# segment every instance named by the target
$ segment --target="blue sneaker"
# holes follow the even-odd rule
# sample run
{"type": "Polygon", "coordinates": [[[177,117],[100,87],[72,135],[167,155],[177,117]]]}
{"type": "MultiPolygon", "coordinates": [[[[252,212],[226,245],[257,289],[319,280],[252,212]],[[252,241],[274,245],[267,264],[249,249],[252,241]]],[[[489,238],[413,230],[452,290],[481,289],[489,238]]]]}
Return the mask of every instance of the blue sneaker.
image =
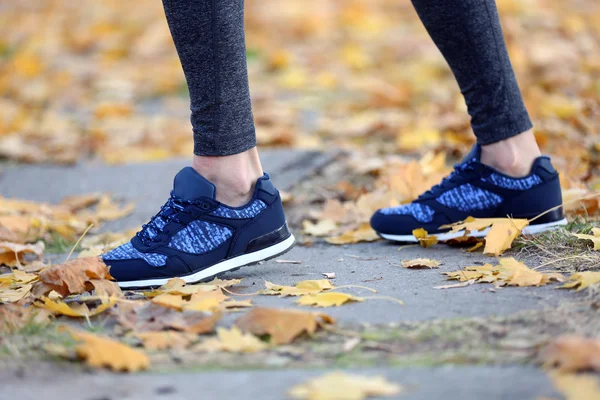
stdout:
{"type": "Polygon", "coordinates": [[[239,207],[230,207],[215,200],[215,186],[190,167],[185,167],[174,178],[174,188],[169,199],[157,214],[127,243],[103,255],[103,260],[110,268],[110,273],[122,288],[136,288],[161,286],[171,278],[178,277],[189,283],[207,280],[220,274],[281,255],[291,249],[295,241],[287,226],[280,195],[267,174],[257,180],[253,197],[246,205],[239,207]]]}
{"type": "MultiPolygon", "coordinates": [[[[371,217],[371,226],[382,237],[389,240],[405,242],[417,242],[412,233],[414,229],[422,228],[442,241],[462,236],[462,232],[451,233],[439,227],[461,221],[470,216],[477,218],[532,218],[562,203],[562,198],[558,172],[553,167],[549,157],[543,156],[536,159],[529,175],[521,178],[510,177],[480,162],[481,149],[477,144],[463,162],[455,166],[455,170],[439,184],[423,194],[411,203],[395,207],[380,209],[371,217]]],[[[523,230],[524,234],[536,234],[566,224],[561,207],[544,215],[523,230]]],[[[472,232],[472,236],[485,236],[486,231],[472,232]]]]}

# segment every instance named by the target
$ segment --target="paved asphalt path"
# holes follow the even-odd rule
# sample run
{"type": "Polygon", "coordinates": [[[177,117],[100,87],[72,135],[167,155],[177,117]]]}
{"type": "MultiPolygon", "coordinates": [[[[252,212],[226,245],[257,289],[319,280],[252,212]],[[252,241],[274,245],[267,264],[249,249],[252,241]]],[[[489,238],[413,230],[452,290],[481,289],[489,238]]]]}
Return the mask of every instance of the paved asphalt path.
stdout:
{"type": "MultiPolygon", "coordinates": [[[[318,244],[307,247],[297,246],[281,259],[302,261],[300,264],[278,263],[273,260],[228,274],[224,278],[243,278],[241,292],[253,292],[263,287],[265,280],[280,284],[288,284],[307,279],[321,279],[324,272],[336,272],[334,283],[339,286],[348,284],[363,285],[378,290],[378,295],[395,297],[404,301],[405,306],[389,301],[375,299],[325,310],[342,323],[384,323],[458,317],[504,315],[526,310],[557,306],[561,299],[574,294],[549,288],[507,288],[491,292],[486,285],[475,285],[457,289],[437,290],[432,287],[448,283],[439,272],[456,270],[477,263],[492,261],[488,257],[442,246],[425,249],[416,246],[402,247],[382,242],[345,246],[318,244]],[[442,262],[440,270],[406,270],[400,266],[402,259],[431,258],[442,262]]],[[[44,375],[40,379],[47,379],[43,386],[30,387],[29,380],[10,379],[14,372],[0,372],[0,399],[11,398],[25,399],[42,397],[46,399],[60,398],[63,393],[75,393],[76,399],[178,399],[199,398],[274,399],[283,398],[286,388],[320,371],[287,370],[275,372],[257,371],[182,373],[163,375],[116,376],[109,374],[87,374],[53,379],[44,375]],[[123,391],[122,395],[116,395],[115,389],[123,391]]],[[[5,166],[0,177],[0,193],[4,196],[56,202],[66,195],[106,191],[136,203],[136,213],[123,220],[106,224],[104,229],[114,231],[137,227],[153,215],[168,196],[175,173],[187,164],[189,160],[174,160],[155,163],[119,166],[88,164],[71,167],[47,166],[5,166]]],[[[410,369],[366,369],[361,372],[382,374],[413,388],[401,398],[420,399],[479,399],[486,398],[529,399],[552,394],[546,376],[538,370],[519,366],[504,368],[474,366],[410,369]]],[[[280,189],[288,189],[331,160],[331,156],[312,152],[278,150],[262,152],[265,167],[280,189]]],[[[266,296],[254,298],[255,304],[280,307],[293,304],[294,298],[283,299],[266,296]]],[[[369,297],[370,292],[360,289],[347,289],[352,294],[369,297]]]]}

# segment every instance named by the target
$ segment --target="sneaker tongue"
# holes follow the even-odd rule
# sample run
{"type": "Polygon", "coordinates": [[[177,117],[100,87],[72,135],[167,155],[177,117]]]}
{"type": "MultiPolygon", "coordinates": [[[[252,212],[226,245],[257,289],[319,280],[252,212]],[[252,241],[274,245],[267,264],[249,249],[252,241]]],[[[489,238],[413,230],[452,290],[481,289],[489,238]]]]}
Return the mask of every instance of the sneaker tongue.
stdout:
{"type": "Polygon", "coordinates": [[[196,170],[191,167],[185,167],[174,177],[174,187],[173,191],[176,196],[188,201],[197,199],[201,197],[208,197],[214,199],[215,197],[216,189],[213,184],[199,174],[196,170]]]}
{"type": "Polygon", "coordinates": [[[479,162],[481,158],[481,147],[479,144],[475,144],[468,154],[465,156],[461,163],[462,164],[472,161],[475,161],[479,162]]]}

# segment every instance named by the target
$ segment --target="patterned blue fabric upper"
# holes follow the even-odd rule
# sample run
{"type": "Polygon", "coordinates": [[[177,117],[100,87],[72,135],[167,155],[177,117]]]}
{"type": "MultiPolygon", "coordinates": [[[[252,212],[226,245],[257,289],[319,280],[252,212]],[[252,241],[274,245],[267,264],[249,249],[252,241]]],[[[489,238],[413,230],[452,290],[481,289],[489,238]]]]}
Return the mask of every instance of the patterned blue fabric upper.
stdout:
{"type": "Polygon", "coordinates": [[[495,208],[503,201],[502,197],[496,194],[483,189],[479,188],[467,183],[445,192],[435,199],[446,207],[457,209],[466,212],[477,210],[483,210],[495,208]]]}
{"type": "Polygon", "coordinates": [[[225,205],[221,205],[210,213],[210,215],[218,216],[227,218],[236,219],[242,219],[253,218],[266,208],[266,204],[262,200],[256,199],[248,206],[242,209],[236,208],[231,208],[225,205]]]}
{"type": "Polygon", "coordinates": [[[495,173],[486,178],[482,178],[482,181],[493,183],[495,185],[507,189],[524,191],[543,182],[539,175],[533,174],[527,177],[521,178],[514,178],[508,177],[495,173]]]}
{"type": "Polygon", "coordinates": [[[135,249],[130,241],[120,246],[103,255],[103,260],[113,260],[136,259],[143,259],[149,264],[156,267],[165,265],[166,260],[167,256],[161,254],[153,253],[142,253],[135,249]]]}
{"type": "Polygon", "coordinates": [[[385,215],[410,215],[420,222],[425,223],[432,222],[435,211],[429,206],[417,203],[411,203],[399,206],[381,209],[380,212],[385,215]]]}
{"type": "Polygon", "coordinates": [[[216,248],[231,238],[233,234],[232,229],[206,221],[197,220],[189,223],[186,227],[175,234],[172,238],[168,246],[181,251],[197,254],[204,254],[216,248]]]}
{"type": "MultiPolygon", "coordinates": [[[[206,221],[197,220],[190,223],[171,238],[168,247],[193,254],[203,254],[215,249],[228,240],[233,236],[233,231],[226,227],[206,221]]],[[[151,240],[156,237],[173,217],[184,208],[185,203],[180,204],[180,200],[173,196],[163,208],[142,230],[141,236],[151,240]]],[[[135,249],[132,244],[129,242],[103,255],[104,260],[142,259],[152,266],[161,266],[165,264],[167,256],[161,254],[153,253],[142,253],[135,249]]],[[[261,200],[257,199],[245,208],[231,208],[222,204],[209,214],[212,215],[235,219],[253,218],[266,208],[266,204],[261,200]]]]}
{"type": "Polygon", "coordinates": [[[158,230],[162,230],[168,222],[167,220],[159,216],[157,216],[154,220],[152,225],[149,225],[147,229],[147,233],[148,237],[153,238],[158,234],[158,230]]]}

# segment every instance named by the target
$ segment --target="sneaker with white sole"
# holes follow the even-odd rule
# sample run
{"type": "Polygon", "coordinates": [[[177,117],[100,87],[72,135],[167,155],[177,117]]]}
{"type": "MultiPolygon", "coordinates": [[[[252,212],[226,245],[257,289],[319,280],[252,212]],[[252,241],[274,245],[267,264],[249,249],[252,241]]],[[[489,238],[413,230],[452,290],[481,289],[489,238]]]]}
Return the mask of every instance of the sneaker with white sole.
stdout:
{"type": "Polygon", "coordinates": [[[176,277],[190,283],[208,280],[220,274],[281,255],[291,249],[295,241],[287,226],[280,195],[267,174],[257,180],[252,198],[246,205],[239,207],[230,207],[217,201],[215,186],[190,167],[186,167],[176,175],[171,196],[158,213],[127,243],[103,255],[102,259],[110,268],[110,273],[122,288],[138,288],[159,286],[176,277]]]}
{"type": "MultiPolygon", "coordinates": [[[[508,176],[480,162],[481,149],[477,144],[463,162],[455,166],[455,170],[440,183],[408,204],[378,210],[371,218],[371,226],[383,238],[394,241],[407,242],[417,242],[412,233],[415,229],[422,228],[442,241],[462,236],[462,232],[450,232],[441,226],[461,221],[470,216],[477,218],[522,218],[531,219],[546,211],[562,204],[562,198],[558,172],[553,167],[549,157],[541,156],[534,161],[530,174],[524,177],[516,178],[508,176]]],[[[524,229],[522,233],[529,234],[539,233],[567,224],[561,206],[537,219],[524,229]]],[[[485,236],[486,231],[471,232],[472,236],[485,236]]]]}

